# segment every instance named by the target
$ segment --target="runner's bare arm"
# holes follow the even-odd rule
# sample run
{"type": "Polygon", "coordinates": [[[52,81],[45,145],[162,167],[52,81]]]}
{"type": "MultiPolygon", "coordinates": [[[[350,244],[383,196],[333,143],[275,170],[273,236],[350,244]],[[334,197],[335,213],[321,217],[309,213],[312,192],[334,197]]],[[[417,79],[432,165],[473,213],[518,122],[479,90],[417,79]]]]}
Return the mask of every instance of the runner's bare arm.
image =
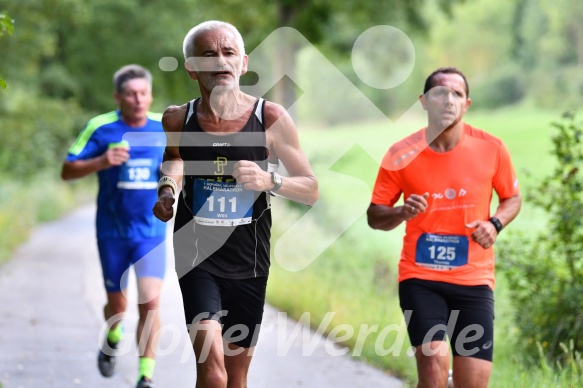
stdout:
{"type": "MultiPolygon", "coordinates": [[[[318,183],[314,173],[304,152],[301,147],[296,127],[292,119],[286,110],[280,105],[266,101],[264,112],[265,116],[265,122],[269,148],[271,153],[281,161],[290,176],[282,177],[282,186],[277,192],[278,194],[295,201],[309,205],[313,205],[319,197],[318,183]]],[[[273,185],[270,180],[268,190],[272,189],[273,185]]]]}
{"type": "Polygon", "coordinates": [[[367,211],[367,217],[369,226],[373,229],[377,229],[387,231],[394,229],[404,221],[405,221],[404,214],[404,206],[393,207],[387,206],[389,205],[375,204],[371,203],[367,211]]]}
{"type": "Polygon", "coordinates": [[[177,188],[175,194],[170,186],[165,186],[160,189],[158,193],[159,197],[153,208],[153,212],[156,217],[165,222],[171,219],[173,215],[173,205],[175,201],[175,197],[180,189],[183,175],[183,162],[180,156],[179,149],[179,137],[183,126],[186,110],[186,104],[181,106],[171,106],[166,109],[162,118],[162,124],[167,138],[167,142],[163,158],[163,163],[161,169],[161,175],[170,177],[175,181],[177,188]]]}
{"type": "Polygon", "coordinates": [[[508,225],[518,214],[520,210],[522,202],[522,198],[520,193],[516,195],[508,198],[500,198],[498,207],[494,215],[494,217],[498,218],[502,224],[504,226],[508,225]]]}
{"type": "Polygon", "coordinates": [[[407,198],[405,200],[403,205],[401,206],[392,207],[387,205],[371,203],[367,211],[368,224],[372,228],[387,231],[394,229],[403,222],[410,220],[425,212],[428,206],[427,199],[429,195],[427,192],[423,194],[412,194],[407,198]]]}
{"type": "MultiPolygon", "coordinates": [[[[295,201],[312,206],[319,197],[318,186],[315,175],[300,145],[295,125],[289,115],[282,106],[266,101],[264,110],[267,144],[270,160],[278,159],[282,162],[289,174],[289,177],[282,177],[282,184],[277,193],[282,196],[295,201]]],[[[258,165],[252,161],[241,160],[234,165],[233,174],[238,183],[242,184],[245,189],[259,191],[268,191],[275,188],[271,178],[271,174],[260,169],[258,165]]]]}
{"type": "MultiPolygon", "coordinates": [[[[476,228],[471,235],[473,240],[485,249],[490,248],[496,241],[498,233],[494,225],[489,220],[477,220],[465,225],[469,228],[476,228]]],[[[493,217],[499,218],[498,219],[504,228],[508,224],[518,215],[522,202],[522,198],[520,192],[516,195],[508,198],[501,198],[497,209],[493,217]]]]}
{"type": "Polygon", "coordinates": [[[187,104],[180,106],[171,106],[167,108],[163,114],[162,123],[167,139],[167,144],[165,149],[162,170],[162,175],[172,177],[175,181],[180,189],[183,173],[183,163],[179,151],[179,147],[180,135],[182,131],[187,107],[187,104]]]}
{"type": "Polygon", "coordinates": [[[65,161],[62,167],[61,176],[63,180],[69,180],[81,178],[95,172],[109,168],[113,166],[118,166],[129,160],[129,152],[127,148],[118,147],[116,148],[109,149],[104,153],[96,157],[87,160],[65,161]]]}

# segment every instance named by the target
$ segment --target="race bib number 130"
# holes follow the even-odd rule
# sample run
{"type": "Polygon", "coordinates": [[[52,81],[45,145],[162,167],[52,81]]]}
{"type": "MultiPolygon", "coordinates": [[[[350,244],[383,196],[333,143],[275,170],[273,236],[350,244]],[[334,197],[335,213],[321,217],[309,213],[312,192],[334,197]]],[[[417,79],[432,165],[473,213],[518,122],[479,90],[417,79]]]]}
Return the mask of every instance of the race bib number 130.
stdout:
{"type": "Polygon", "coordinates": [[[416,250],[416,264],[425,267],[437,270],[450,270],[459,267],[468,263],[468,258],[469,240],[467,236],[453,235],[441,235],[425,233],[421,235],[417,241],[416,250]]]}
{"type": "Polygon", "coordinates": [[[146,189],[156,189],[157,185],[158,173],[157,175],[158,166],[154,164],[154,160],[145,158],[138,158],[134,159],[130,159],[119,167],[119,170],[117,187],[121,189],[131,190],[146,189]]]}
{"type": "Polygon", "coordinates": [[[254,196],[254,191],[243,189],[242,185],[234,183],[218,182],[199,179],[195,179],[193,190],[193,212],[195,222],[199,224],[218,226],[234,226],[251,223],[252,219],[254,196]]]}

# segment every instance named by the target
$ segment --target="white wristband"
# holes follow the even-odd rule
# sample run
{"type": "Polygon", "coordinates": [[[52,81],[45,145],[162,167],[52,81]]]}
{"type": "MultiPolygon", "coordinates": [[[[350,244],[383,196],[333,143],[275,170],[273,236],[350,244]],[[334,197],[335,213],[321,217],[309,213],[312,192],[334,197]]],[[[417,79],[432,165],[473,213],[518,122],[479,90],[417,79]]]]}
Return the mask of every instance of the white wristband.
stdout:
{"type": "Polygon", "coordinates": [[[173,178],[172,178],[168,176],[162,176],[159,181],[158,184],[157,193],[159,197],[160,193],[160,190],[164,187],[170,187],[174,195],[176,194],[177,190],[177,185],[173,178]]]}

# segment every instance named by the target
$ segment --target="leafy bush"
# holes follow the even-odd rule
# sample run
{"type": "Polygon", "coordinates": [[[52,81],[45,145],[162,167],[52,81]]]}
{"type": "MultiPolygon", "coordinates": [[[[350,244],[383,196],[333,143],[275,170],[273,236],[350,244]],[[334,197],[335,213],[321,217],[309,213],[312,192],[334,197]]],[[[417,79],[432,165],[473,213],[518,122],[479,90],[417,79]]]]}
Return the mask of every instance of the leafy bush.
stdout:
{"type": "Polygon", "coordinates": [[[36,175],[47,168],[53,168],[60,165],[66,154],[67,148],[73,141],[87,119],[86,115],[76,102],[45,98],[13,87],[10,92],[10,99],[0,100],[0,117],[2,117],[2,131],[0,131],[0,170],[4,174],[18,176],[22,180],[36,175]]]}
{"type": "MultiPolygon", "coordinates": [[[[10,34],[12,33],[14,28],[13,24],[13,20],[10,18],[8,14],[0,14],[0,37],[1,37],[5,34],[10,34]]],[[[1,78],[0,79],[0,88],[5,89],[6,85],[5,81],[1,78]]],[[[1,388],[1,384],[0,383],[0,388],[1,388]]]]}
{"type": "Polygon", "coordinates": [[[583,349],[583,259],[583,180],[583,123],[576,121],[575,113],[565,113],[561,122],[553,123],[556,132],[552,138],[553,147],[552,152],[558,163],[554,171],[540,182],[537,187],[526,189],[526,200],[546,212],[548,219],[546,231],[533,235],[526,232],[518,233],[499,246],[499,267],[510,283],[510,295],[514,303],[515,320],[527,352],[533,359],[539,359],[541,350],[553,366],[567,363],[566,354],[580,353],[583,349]],[[570,344],[571,353],[564,351],[564,344],[570,344]]]}

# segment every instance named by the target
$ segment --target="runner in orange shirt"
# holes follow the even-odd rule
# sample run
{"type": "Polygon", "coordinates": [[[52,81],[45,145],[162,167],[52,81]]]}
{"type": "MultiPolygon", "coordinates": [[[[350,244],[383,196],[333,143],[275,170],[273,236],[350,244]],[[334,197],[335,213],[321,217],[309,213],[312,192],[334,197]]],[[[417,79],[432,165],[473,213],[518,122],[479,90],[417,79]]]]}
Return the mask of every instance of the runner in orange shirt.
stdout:
{"type": "Polygon", "coordinates": [[[393,145],[384,157],[377,179],[368,213],[368,223],[374,229],[391,230],[406,221],[406,229],[399,267],[399,296],[417,362],[419,387],[443,387],[447,386],[450,355],[445,335],[449,336],[453,357],[453,375],[457,386],[486,387],[490,377],[493,348],[493,318],[494,258],[493,245],[499,232],[518,215],[521,204],[517,178],[507,149],[501,140],[463,122],[463,116],[471,104],[467,80],[459,70],[449,67],[438,69],[427,78],[421,102],[428,115],[428,126],[393,145]],[[490,206],[494,189],[499,197],[499,205],[494,215],[490,218],[490,206]],[[405,200],[403,206],[395,206],[402,194],[405,200]]]}

